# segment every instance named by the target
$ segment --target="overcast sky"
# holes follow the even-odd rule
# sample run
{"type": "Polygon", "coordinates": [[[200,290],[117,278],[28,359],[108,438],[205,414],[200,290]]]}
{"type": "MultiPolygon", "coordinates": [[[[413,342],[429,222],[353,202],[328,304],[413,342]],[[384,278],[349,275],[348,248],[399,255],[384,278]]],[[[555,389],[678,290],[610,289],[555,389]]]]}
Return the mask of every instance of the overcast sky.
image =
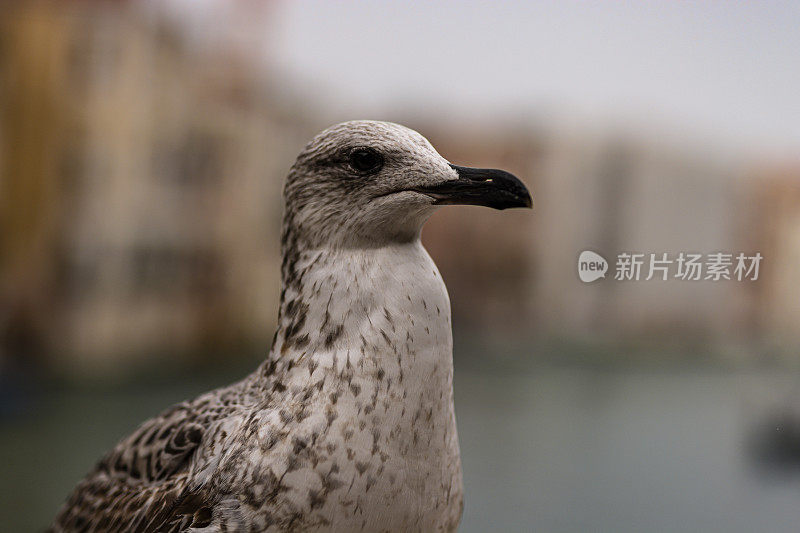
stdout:
{"type": "Polygon", "coordinates": [[[657,119],[717,132],[724,136],[800,150],[800,2],[574,2],[570,1],[524,2],[331,2],[319,0],[285,2],[274,12],[279,19],[274,53],[281,66],[307,79],[332,88],[338,98],[373,106],[431,102],[454,109],[494,108],[512,104],[534,109],[552,107],[566,112],[595,117],[651,115],[657,119]]]}
{"type": "MultiPolygon", "coordinates": [[[[469,115],[507,109],[608,120],[630,118],[650,124],[658,123],[789,154],[800,154],[800,2],[725,1],[597,2],[560,0],[536,2],[419,2],[292,0],[269,6],[263,44],[269,61],[288,74],[286,84],[300,83],[310,93],[325,97],[346,112],[361,116],[401,106],[469,115]]],[[[210,13],[224,1],[203,0],[210,13]]],[[[175,0],[187,9],[196,9],[197,2],[175,0]]]]}

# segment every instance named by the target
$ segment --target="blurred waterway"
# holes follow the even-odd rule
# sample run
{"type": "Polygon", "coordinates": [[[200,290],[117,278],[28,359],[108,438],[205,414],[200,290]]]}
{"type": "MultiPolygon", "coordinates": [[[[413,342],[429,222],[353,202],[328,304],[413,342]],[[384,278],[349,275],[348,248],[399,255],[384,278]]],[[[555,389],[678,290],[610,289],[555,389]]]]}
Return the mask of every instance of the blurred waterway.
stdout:
{"type": "MultiPolygon", "coordinates": [[[[796,532],[800,517],[800,470],[779,466],[769,473],[751,462],[745,452],[745,438],[764,409],[783,396],[789,397],[800,379],[800,374],[763,370],[675,369],[544,367],[515,372],[485,371],[474,365],[462,365],[456,372],[457,411],[465,475],[466,504],[461,531],[614,532],[796,532]]],[[[145,418],[174,402],[225,382],[220,375],[204,378],[160,379],[145,386],[67,389],[46,393],[31,406],[29,415],[5,418],[0,426],[0,452],[4,464],[0,482],[0,513],[5,531],[38,531],[46,525],[69,490],[103,452],[145,418]]]]}

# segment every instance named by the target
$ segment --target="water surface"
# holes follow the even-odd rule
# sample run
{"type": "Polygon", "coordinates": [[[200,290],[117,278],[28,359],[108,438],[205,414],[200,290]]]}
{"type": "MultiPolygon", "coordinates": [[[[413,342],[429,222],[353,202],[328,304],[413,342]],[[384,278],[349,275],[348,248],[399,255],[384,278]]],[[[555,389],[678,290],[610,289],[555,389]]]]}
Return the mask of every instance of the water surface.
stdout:
{"type": "MultiPolygon", "coordinates": [[[[788,396],[800,377],[776,372],[601,370],[542,368],[523,372],[489,373],[465,367],[456,371],[456,400],[465,479],[466,503],[461,532],[509,531],[564,532],[797,532],[800,522],[800,475],[788,467],[768,474],[747,458],[744,445],[748,431],[770,404],[788,396]]],[[[0,514],[6,531],[38,531],[50,521],[63,497],[104,451],[143,420],[166,406],[218,384],[210,380],[186,382],[178,379],[138,388],[51,391],[41,397],[26,416],[7,418],[0,423],[0,451],[4,462],[0,479],[0,514]]]]}

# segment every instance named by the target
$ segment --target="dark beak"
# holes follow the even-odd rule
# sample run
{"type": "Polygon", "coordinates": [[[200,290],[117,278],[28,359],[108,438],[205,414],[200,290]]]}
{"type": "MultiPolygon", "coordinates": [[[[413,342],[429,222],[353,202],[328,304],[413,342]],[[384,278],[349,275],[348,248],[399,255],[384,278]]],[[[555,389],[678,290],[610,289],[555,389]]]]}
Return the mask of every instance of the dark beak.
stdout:
{"type": "Polygon", "coordinates": [[[458,174],[458,179],[433,186],[415,189],[435,199],[437,204],[444,205],[477,205],[490,207],[496,209],[503,209],[519,207],[532,208],[532,198],[524,184],[512,174],[501,170],[472,168],[450,165],[458,174]]]}

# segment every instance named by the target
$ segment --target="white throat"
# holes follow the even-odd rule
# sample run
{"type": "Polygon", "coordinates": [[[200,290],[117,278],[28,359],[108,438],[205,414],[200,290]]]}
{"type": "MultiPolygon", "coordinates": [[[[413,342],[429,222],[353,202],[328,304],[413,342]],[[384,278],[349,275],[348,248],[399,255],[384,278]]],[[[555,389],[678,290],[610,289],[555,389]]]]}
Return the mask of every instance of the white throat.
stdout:
{"type": "Polygon", "coordinates": [[[290,351],[307,353],[322,367],[338,367],[349,362],[362,368],[366,365],[375,365],[403,380],[407,378],[425,380],[434,369],[446,372],[450,381],[452,374],[452,339],[449,297],[439,271],[418,239],[408,243],[368,249],[309,250],[299,255],[294,270],[302,274],[302,283],[286,289],[279,333],[271,357],[278,358],[288,356],[290,351]]]}

